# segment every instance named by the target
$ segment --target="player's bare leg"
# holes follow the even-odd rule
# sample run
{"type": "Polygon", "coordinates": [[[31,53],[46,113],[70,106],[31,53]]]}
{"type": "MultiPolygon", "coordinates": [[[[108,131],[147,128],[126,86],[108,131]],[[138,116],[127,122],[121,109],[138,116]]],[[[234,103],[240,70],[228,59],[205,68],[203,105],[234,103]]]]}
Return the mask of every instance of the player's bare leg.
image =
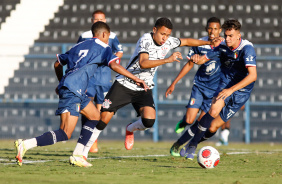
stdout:
{"type": "Polygon", "coordinates": [[[189,125],[193,124],[193,123],[196,118],[197,114],[199,111],[199,109],[195,108],[187,108],[186,114],[177,124],[175,128],[175,132],[178,133],[179,133],[183,132],[186,126],[189,125]]]}

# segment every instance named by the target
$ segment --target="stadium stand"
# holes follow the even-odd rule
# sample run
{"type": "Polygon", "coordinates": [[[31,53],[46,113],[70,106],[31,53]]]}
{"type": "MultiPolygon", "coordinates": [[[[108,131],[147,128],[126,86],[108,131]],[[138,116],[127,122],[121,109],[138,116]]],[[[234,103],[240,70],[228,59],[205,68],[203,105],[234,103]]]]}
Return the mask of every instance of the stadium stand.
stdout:
{"type": "MultiPolygon", "coordinates": [[[[0,95],[3,102],[0,107],[1,123],[0,138],[30,137],[58,126],[58,117],[54,117],[54,112],[57,107],[56,101],[57,97],[54,90],[58,83],[54,75],[53,66],[55,59],[55,54],[65,52],[71,45],[75,43],[82,32],[90,29],[90,14],[97,9],[103,9],[106,13],[108,23],[113,31],[117,34],[120,41],[124,46],[124,58],[122,63],[124,67],[135,47],[129,44],[135,43],[141,35],[152,30],[157,17],[168,16],[174,24],[173,36],[199,38],[205,36],[204,27],[208,18],[212,16],[220,17],[222,22],[227,18],[238,18],[242,25],[242,36],[256,44],[268,44],[261,47],[256,47],[258,76],[255,88],[251,97],[251,102],[282,102],[281,88],[282,78],[280,73],[282,66],[281,60],[277,61],[274,57],[281,57],[282,47],[275,47],[269,44],[281,44],[282,16],[282,6],[280,0],[262,1],[264,0],[251,1],[239,0],[235,2],[226,2],[219,0],[212,1],[206,0],[181,0],[173,2],[166,0],[145,0],[132,3],[125,0],[98,0],[94,2],[90,0],[65,0],[43,31],[39,32],[39,37],[34,40],[34,44],[30,47],[27,55],[9,80],[9,84],[5,86],[5,92],[0,95]],[[7,103],[13,101],[17,103],[7,103]],[[15,135],[17,131],[21,132],[15,135]]],[[[166,100],[165,95],[165,91],[185,63],[165,64],[159,68],[157,81],[158,87],[158,98],[161,102],[165,100],[177,101],[179,104],[160,104],[158,113],[159,117],[159,134],[160,140],[171,140],[179,137],[173,131],[176,122],[183,116],[193,83],[193,77],[199,66],[194,67],[187,77],[181,80],[173,94],[166,100]]],[[[282,137],[281,114],[281,108],[253,106],[251,110],[251,141],[281,141],[282,137]]],[[[132,106],[127,106],[118,112],[102,135],[102,139],[112,139],[124,137],[126,124],[137,118],[132,106]]],[[[245,112],[239,112],[232,120],[232,125],[230,137],[230,141],[242,141],[244,137],[244,124],[245,112]]],[[[10,1],[4,0],[0,6],[1,18],[1,24],[10,14],[1,12],[14,10],[19,1],[14,0],[10,1]]],[[[151,139],[153,129],[136,135],[138,139],[151,139]]],[[[189,48],[176,49],[185,57],[189,48]]],[[[74,134],[75,139],[77,134],[74,134]]]]}
{"type": "Polygon", "coordinates": [[[14,10],[17,4],[20,3],[20,0],[2,0],[0,6],[0,28],[1,30],[1,25],[4,21],[5,23],[6,18],[10,16],[11,11],[14,10]]]}

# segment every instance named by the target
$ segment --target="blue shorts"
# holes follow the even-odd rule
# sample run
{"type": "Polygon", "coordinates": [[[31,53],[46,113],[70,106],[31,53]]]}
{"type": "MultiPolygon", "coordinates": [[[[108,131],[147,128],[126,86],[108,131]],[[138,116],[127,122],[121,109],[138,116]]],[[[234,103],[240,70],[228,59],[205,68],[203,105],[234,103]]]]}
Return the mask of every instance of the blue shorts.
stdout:
{"type": "MultiPolygon", "coordinates": [[[[109,90],[111,86],[111,83],[109,83],[109,85],[102,86],[98,85],[96,85],[92,82],[89,82],[87,89],[86,95],[89,97],[94,97],[94,102],[97,104],[102,104],[104,100],[104,98],[109,90]]],[[[89,80],[92,81],[94,80],[89,80]]]]}
{"type": "Polygon", "coordinates": [[[90,101],[90,100],[85,94],[81,97],[78,96],[67,88],[65,87],[63,87],[59,89],[59,100],[58,109],[57,109],[55,114],[58,115],[60,115],[66,112],[71,112],[69,113],[73,116],[79,116],[80,110],[84,109],[88,104],[90,101]]]}
{"type": "Polygon", "coordinates": [[[235,91],[235,92],[224,100],[225,101],[225,105],[221,111],[219,115],[220,115],[221,119],[225,122],[226,122],[235,115],[236,112],[239,111],[242,106],[246,103],[250,96],[250,92],[245,92],[235,91]]]}
{"type": "Polygon", "coordinates": [[[191,94],[189,102],[186,108],[193,108],[200,109],[206,113],[208,112],[211,106],[213,95],[214,97],[215,90],[207,89],[208,88],[203,88],[199,86],[195,85],[193,85],[191,94]]]}

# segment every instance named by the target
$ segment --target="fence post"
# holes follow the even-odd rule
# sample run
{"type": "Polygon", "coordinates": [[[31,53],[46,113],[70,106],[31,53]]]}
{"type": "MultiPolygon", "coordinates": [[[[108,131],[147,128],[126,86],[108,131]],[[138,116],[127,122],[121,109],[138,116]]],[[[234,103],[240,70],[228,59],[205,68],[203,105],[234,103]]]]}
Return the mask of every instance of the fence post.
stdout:
{"type": "Polygon", "coordinates": [[[245,114],[246,118],[245,119],[245,143],[248,144],[250,143],[250,104],[249,100],[248,100],[245,105],[245,114]]]}
{"type": "Polygon", "coordinates": [[[158,92],[157,77],[157,73],[156,71],[154,78],[154,83],[155,85],[153,89],[153,96],[155,104],[156,117],[155,122],[153,128],[154,129],[153,134],[153,140],[154,142],[158,142],[159,141],[159,137],[158,122],[158,102],[159,104],[158,97],[158,92]]]}

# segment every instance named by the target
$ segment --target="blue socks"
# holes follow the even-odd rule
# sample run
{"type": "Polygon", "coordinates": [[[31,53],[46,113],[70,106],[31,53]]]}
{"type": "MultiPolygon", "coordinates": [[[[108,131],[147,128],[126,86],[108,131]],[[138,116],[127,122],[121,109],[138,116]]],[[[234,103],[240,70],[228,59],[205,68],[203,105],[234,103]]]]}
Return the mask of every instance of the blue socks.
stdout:
{"type": "Polygon", "coordinates": [[[37,142],[37,146],[45,146],[55,144],[57,142],[68,140],[68,138],[65,132],[61,129],[55,131],[51,131],[47,132],[40,136],[36,137],[37,142]]]}
{"type": "Polygon", "coordinates": [[[197,129],[199,121],[198,123],[198,121],[194,121],[196,122],[191,126],[190,127],[187,131],[184,132],[184,133],[177,141],[178,144],[182,145],[192,138],[192,136],[193,138],[197,129]]]}
{"type": "Polygon", "coordinates": [[[204,115],[201,119],[199,123],[198,128],[195,134],[195,135],[191,141],[190,140],[189,146],[197,146],[198,142],[200,142],[200,141],[209,127],[210,127],[211,123],[212,122],[214,118],[208,113],[204,115]]]}
{"type": "Polygon", "coordinates": [[[78,138],[78,143],[80,143],[84,145],[85,146],[88,142],[90,139],[90,138],[92,135],[94,129],[98,123],[100,121],[94,120],[87,120],[82,126],[82,127],[79,139],[78,138]]]}

